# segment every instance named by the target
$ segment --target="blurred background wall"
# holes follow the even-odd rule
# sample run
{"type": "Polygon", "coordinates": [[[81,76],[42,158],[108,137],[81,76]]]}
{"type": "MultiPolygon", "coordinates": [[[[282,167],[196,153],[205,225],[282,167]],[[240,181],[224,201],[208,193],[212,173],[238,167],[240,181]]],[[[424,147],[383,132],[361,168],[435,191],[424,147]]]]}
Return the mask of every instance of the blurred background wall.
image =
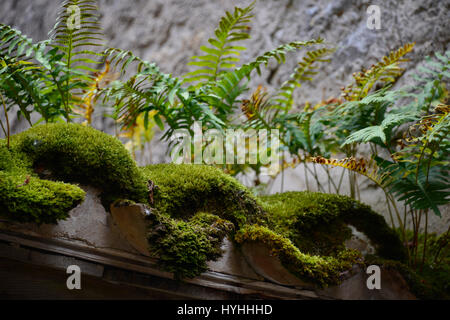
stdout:
{"type": "MultiPolygon", "coordinates": [[[[261,53],[288,41],[312,39],[320,36],[337,49],[330,63],[324,65],[313,83],[304,85],[297,93],[297,102],[302,105],[306,100],[313,103],[327,98],[339,96],[341,87],[350,83],[352,73],[358,71],[363,67],[369,67],[385,54],[409,42],[417,42],[414,51],[408,55],[411,60],[407,65],[407,70],[396,86],[411,84],[412,74],[417,73],[417,69],[424,57],[436,51],[443,52],[449,49],[450,32],[448,26],[450,19],[450,0],[390,0],[386,1],[346,0],[325,1],[321,0],[257,0],[251,32],[252,39],[247,42],[247,49],[242,58],[244,62],[261,53]],[[372,4],[379,5],[381,10],[381,30],[371,30],[367,28],[367,7],[372,4]]],[[[206,43],[225,10],[232,10],[235,5],[244,6],[250,4],[250,0],[99,0],[101,21],[109,46],[130,50],[145,59],[157,63],[163,72],[179,75],[191,69],[186,65],[190,56],[200,53],[198,48],[206,43]]],[[[35,40],[45,39],[54,22],[62,0],[1,0],[0,23],[13,25],[35,40]]],[[[259,78],[252,79],[251,88],[261,84],[269,89],[281,84],[290,74],[301,57],[299,52],[299,56],[289,55],[284,65],[271,65],[259,78]]],[[[384,194],[366,179],[361,179],[361,200],[373,206],[376,211],[387,216],[384,194]]],[[[156,163],[171,161],[166,152],[166,144],[155,138],[138,160],[142,163],[156,163]]],[[[285,171],[283,190],[306,190],[302,167],[285,171]]],[[[103,110],[96,110],[94,127],[109,133],[113,131],[111,120],[102,116],[103,110]]],[[[447,207],[443,219],[432,216],[431,229],[440,232],[445,231],[450,223],[450,214],[447,207]]],[[[17,132],[28,128],[25,123],[13,119],[13,131],[17,132]]],[[[281,188],[281,175],[271,186],[270,192],[279,192],[281,188]]],[[[332,169],[332,176],[338,177],[341,169],[332,169]]],[[[321,170],[323,181],[327,178],[321,170]]]]}

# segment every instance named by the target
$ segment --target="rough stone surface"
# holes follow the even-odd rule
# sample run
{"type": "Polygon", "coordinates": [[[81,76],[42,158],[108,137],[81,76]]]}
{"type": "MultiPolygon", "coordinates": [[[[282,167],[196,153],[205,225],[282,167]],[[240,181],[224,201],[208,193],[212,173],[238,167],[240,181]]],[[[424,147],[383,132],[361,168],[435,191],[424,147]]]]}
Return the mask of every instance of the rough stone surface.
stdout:
{"type": "Polygon", "coordinates": [[[312,285],[306,283],[290,273],[281,263],[278,258],[273,256],[270,249],[268,247],[257,242],[247,242],[242,245],[242,252],[246,260],[256,273],[268,280],[278,284],[302,287],[311,287],[312,285]]]}
{"type": "MultiPolygon", "coordinates": [[[[307,100],[313,102],[339,94],[340,87],[349,83],[352,73],[370,65],[389,52],[408,42],[416,41],[416,45],[406,72],[397,85],[407,84],[425,56],[449,49],[450,32],[446,23],[450,17],[450,0],[395,1],[347,0],[328,1],[324,0],[258,0],[255,8],[251,34],[252,38],[247,44],[248,50],[241,56],[244,62],[257,55],[282,43],[294,40],[305,40],[320,36],[337,49],[330,63],[323,66],[314,83],[304,85],[298,92],[298,104],[307,100]],[[366,26],[368,16],[366,10],[370,4],[379,5],[381,10],[381,30],[369,30],[366,26]]],[[[180,75],[191,69],[186,65],[190,56],[200,53],[198,48],[206,43],[224,10],[230,10],[236,5],[247,5],[251,0],[138,0],[132,1],[100,0],[101,23],[105,31],[109,46],[132,50],[143,58],[156,62],[164,72],[180,75]]],[[[37,41],[44,39],[54,23],[59,1],[53,0],[3,0],[0,22],[17,27],[37,41]]],[[[272,64],[262,75],[251,82],[253,88],[260,84],[272,89],[286,79],[301,58],[302,52],[297,55],[289,55],[286,64],[279,66],[272,64]]],[[[361,200],[369,204],[378,212],[388,217],[384,195],[369,182],[361,179],[361,200]]],[[[282,190],[304,190],[306,186],[302,167],[286,173],[282,189],[280,176],[273,184],[270,193],[282,190]]],[[[167,162],[166,143],[159,143],[155,141],[139,159],[143,163],[167,162]]],[[[430,232],[444,232],[450,224],[450,213],[447,205],[443,219],[430,215],[430,232]]],[[[94,119],[95,127],[113,133],[110,119],[101,117],[102,110],[97,110],[94,119]]],[[[27,127],[23,122],[13,121],[13,132],[21,131],[27,127]]],[[[339,178],[340,168],[331,170],[333,177],[339,178]]],[[[326,181],[326,174],[319,169],[320,181],[326,181]]],[[[309,179],[310,186],[314,189],[313,182],[309,179]]]]}
{"type": "MultiPolygon", "coordinates": [[[[325,296],[336,299],[351,300],[411,300],[416,298],[409,290],[407,285],[404,279],[397,271],[381,269],[381,289],[368,289],[367,284],[368,275],[360,267],[355,267],[355,270],[348,274],[340,285],[321,289],[313,289],[321,296],[325,296]]],[[[254,242],[249,242],[242,245],[242,251],[246,259],[250,265],[260,275],[270,281],[278,284],[310,289],[315,287],[313,285],[302,281],[290,273],[281,263],[277,257],[270,255],[270,250],[264,245],[254,242]]]]}
{"type": "MultiPolygon", "coordinates": [[[[136,205],[117,207],[112,207],[112,214],[106,212],[100,202],[98,190],[90,187],[82,187],[86,192],[86,198],[84,202],[70,212],[70,216],[67,220],[61,221],[56,225],[38,225],[29,223],[25,224],[4,221],[0,224],[0,228],[25,234],[83,244],[95,248],[117,253],[122,255],[133,254],[149,255],[147,243],[144,217],[145,213],[145,207],[141,205],[136,205]]],[[[266,281],[267,287],[275,284],[285,286],[278,289],[289,291],[294,287],[302,289],[302,294],[309,298],[326,297],[341,299],[411,299],[415,298],[408,290],[403,278],[396,272],[384,270],[381,275],[382,283],[382,290],[368,290],[366,284],[367,275],[361,270],[353,276],[349,275],[341,285],[323,290],[319,290],[313,285],[300,280],[284,268],[278,258],[271,255],[269,249],[264,245],[253,242],[245,243],[239,248],[235,247],[231,241],[225,239],[222,248],[224,252],[222,257],[217,261],[208,263],[209,270],[227,275],[236,276],[245,281],[256,282],[266,281]]],[[[19,255],[22,259],[44,265],[62,268],[72,264],[79,265],[86,274],[97,276],[102,276],[104,272],[102,267],[86,262],[80,262],[72,257],[53,255],[49,256],[39,252],[21,252],[26,250],[20,247],[13,252],[16,259],[19,255]]],[[[218,290],[222,284],[207,282],[218,290]]]]}
{"type": "Polygon", "coordinates": [[[222,257],[216,261],[208,261],[208,268],[213,271],[224,273],[232,275],[239,276],[251,279],[259,280],[263,280],[264,278],[256,273],[248,264],[240,250],[229,240],[227,239],[228,238],[224,239],[222,247],[223,253],[222,257]]]}
{"type": "Polygon", "coordinates": [[[381,269],[381,289],[368,289],[366,282],[369,276],[364,272],[366,271],[360,269],[355,275],[344,281],[338,286],[327,288],[323,290],[318,290],[318,294],[327,295],[334,298],[345,300],[414,300],[417,298],[408,290],[408,286],[402,276],[396,270],[391,270],[381,269]]]}
{"type": "Polygon", "coordinates": [[[145,210],[146,210],[142,204],[134,204],[136,205],[124,206],[117,206],[111,205],[111,215],[115,224],[117,225],[121,233],[133,247],[143,255],[150,256],[150,253],[147,238],[147,223],[145,220],[145,210]]]}
{"type": "Polygon", "coordinates": [[[375,249],[369,238],[363,233],[358,231],[354,226],[348,225],[352,231],[352,235],[350,239],[347,239],[344,243],[346,247],[351,249],[355,249],[361,252],[364,256],[368,254],[375,254],[375,249]]]}
{"type": "Polygon", "coordinates": [[[48,238],[58,238],[81,243],[87,245],[97,248],[112,250],[119,250],[134,253],[138,253],[128,242],[117,226],[113,222],[110,214],[104,208],[101,203],[99,196],[99,192],[96,188],[81,186],[86,192],[86,197],[84,202],[70,211],[70,218],[60,221],[56,225],[50,224],[37,225],[32,223],[21,224],[12,222],[5,224],[5,227],[10,230],[48,238]]]}

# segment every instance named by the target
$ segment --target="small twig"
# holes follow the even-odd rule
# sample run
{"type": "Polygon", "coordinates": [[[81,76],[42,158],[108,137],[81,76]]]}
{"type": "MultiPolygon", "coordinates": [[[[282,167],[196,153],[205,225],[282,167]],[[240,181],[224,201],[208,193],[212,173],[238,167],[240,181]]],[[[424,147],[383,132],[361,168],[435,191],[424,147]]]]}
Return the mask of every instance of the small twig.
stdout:
{"type": "Polygon", "coordinates": [[[0,95],[4,109],[4,110],[6,121],[7,130],[5,132],[5,129],[2,122],[0,120],[1,125],[7,139],[7,147],[9,150],[10,146],[10,127],[8,115],[6,105],[2,94],[0,94],[0,95]]]}
{"type": "Polygon", "coordinates": [[[30,175],[27,175],[25,180],[22,184],[17,186],[17,188],[19,188],[29,184],[31,178],[30,175]]]}
{"type": "Polygon", "coordinates": [[[152,206],[154,203],[154,191],[157,187],[158,188],[152,180],[148,180],[147,185],[149,193],[149,201],[152,206]]]}

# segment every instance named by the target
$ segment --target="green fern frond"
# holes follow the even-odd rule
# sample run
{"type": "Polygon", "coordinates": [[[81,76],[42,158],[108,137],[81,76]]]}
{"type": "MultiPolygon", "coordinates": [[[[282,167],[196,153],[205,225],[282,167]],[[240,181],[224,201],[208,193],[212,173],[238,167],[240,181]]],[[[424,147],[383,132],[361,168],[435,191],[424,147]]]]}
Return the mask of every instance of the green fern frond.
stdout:
{"type": "Polygon", "coordinates": [[[318,37],[317,39],[305,41],[296,41],[281,45],[275,49],[264,53],[263,55],[259,56],[253,61],[249,63],[244,65],[243,68],[248,67],[250,72],[256,70],[259,75],[261,74],[261,65],[265,65],[267,67],[268,63],[274,58],[277,62],[277,63],[281,64],[285,62],[285,57],[286,53],[299,50],[300,49],[311,45],[322,44],[324,39],[318,37]]]}
{"type": "Polygon", "coordinates": [[[355,132],[348,136],[342,146],[354,143],[361,143],[374,142],[379,138],[386,146],[387,142],[387,134],[392,128],[401,124],[413,121],[418,119],[416,114],[388,114],[381,124],[377,126],[370,126],[355,132]]]}
{"type": "Polygon", "coordinates": [[[416,43],[411,43],[403,46],[396,51],[390,52],[388,56],[384,56],[381,61],[374,65],[369,69],[358,72],[353,75],[354,79],[354,83],[348,87],[343,89],[343,97],[349,101],[357,101],[367,96],[377,82],[383,83],[385,85],[393,83],[403,74],[404,69],[399,67],[399,63],[408,61],[409,60],[402,57],[411,51],[416,43]]]}
{"type": "Polygon", "coordinates": [[[248,32],[250,28],[248,25],[252,18],[251,11],[254,9],[254,1],[250,5],[244,8],[235,7],[233,14],[227,11],[225,16],[221,18],[218,28],[215,31],[215,37],[208,40],[210,46],[202,46],[200,49],[206,54],[192,57],[188,65],[199,67],[197,70],[187,73],[183,82],[199,82],[203,83],[217,80],[220,74],[228,70],[235,68],[235,63],[239,62],[239,58],[240,52],[245,50],[245,47],[236,45],[236,42],[245,40],[250,38],[248,32]]]}
{"type": "MultiPolygon", "coordinates": [[[[182,93],[181,82],[169,74],[165,74],[161,72],[155,63],[151,63],[136,56],[131,52],[115,48],[109,48],[103,52],[108,62],[114,68],[120,67],[120,74],[126,73],[132,63],[137,63],[137,72],[129,80],[125,81],[115,82],[110,88],[106,88],[98,95],[103,97],[103,102],[113,100],[116,107],[116,114],[119,119],[122,119],[124,126],[132,125],[139,115],[139,111],[147,113],[153,110],[158,110],[161,114],[165,106],[168,107],[174,105],[176,97],[182,93]]],[[[158,120],[160,115],[156,114],[155,117],[157,124],[162,128],[162,122],[158,120]]]]}
{"type": "Polygon", "coordinates": [[[133,63],[138,63],[137,68],[137,72],[141,72],[144,67],[149,67],[153,66],[156,72],[157,68],[156,65],[144,60],[139,57],[134,55],[131,51],[128,51],[117,48],[108,48],[102,53],[105,57],[110,63],[113,68],[117,68],[120,64],[120,73],[123,74],[127,71],[129,65],[133,63]]]}
{"type": "Polygon", "coordinates": [[[290,77],[290,79],[283,83],[281,87],[277,96],[274,101],[284,110],[291,110],[293,103],[293,94],[295,89],[301,87],[301,83],[305,81],[311,81],[313,76],[317,74],[317,67],[316,62],[329,62],[331,59],[324,59],[324,57],[335,51],[334,49],[322,48],[316,50],[308,51],[303,59],[298,64],[298,66],[290,77]]]}
{"type": "Polygon", "coordinates": [[[81,76],[87,72],[94,73],[99,71],[98,66],[102,61],[102,55],[92,49],[95,47],[103,47],[103,33],[99,21],[99,16],[96,1],[92,0],[65,0],[61,6],[61,10],[58,14],[55,26],[49,33],[52,47],[57,49],[63,56],[62,60],[68,70],[81,70],[79,76],[86,80],[88,78],[81,76]],[[79,12],[79,25],[76,24],[77,21],[75,7],[79,12]]]}
{"type": "Polygon", "coordinates": [[[249,63],[243,65],[235,70],[222,74],[218,80],[210,84],[207,95],[211,105],[215,107],[218,110],[219,114],[226,114],[235,107],[238,96],[247,90],[246,84],[241,84],[244,79],[250,79],[251,74],[255,69],[260,76],[261,72],[261,66],[263,65],[267,66],[270,61],[274,59],[279,63],[284,63],[286,53],[298,50],[304,47],[323,43],[323,39],[319,38],[318,39],[306,41],[297,41],[281,45],[273,50],[266,52],[249,63]]]}
{"type": "Polygon", "coordinates": [[[23,34],[18,30],[6,25],[0,24],[0,57],[8,58],[12,58],[23,59],[32,57],[37,54],[37,57],[42,56],[45,48],[45,42],[37,43],[38,44],[33,43],[32,39],[23,34]]]}

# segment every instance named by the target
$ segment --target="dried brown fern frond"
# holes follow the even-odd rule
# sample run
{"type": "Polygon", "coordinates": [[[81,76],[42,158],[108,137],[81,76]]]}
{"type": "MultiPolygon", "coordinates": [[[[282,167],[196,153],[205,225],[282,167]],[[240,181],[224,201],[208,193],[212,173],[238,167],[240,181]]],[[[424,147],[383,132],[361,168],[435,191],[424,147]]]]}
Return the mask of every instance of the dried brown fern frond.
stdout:
{"type": "Polygon", "coordinates": [[[367,95],[377,82],[382,83],[385,85],[393,83],[403,74],[404,70],[398,65],[402,62],[407,62],[409,59],[402,58],[413,49],[415,43],[409,43],[395,51],[390,52],[389,55],[385,56],[377,63],[367,70],[363,70],[360,72],[353,73],[354,83],[349,86],[342,89],[342,96],[348,101],[359,101],[367,95]]]}
{"type": "Polygon", "coordinates": [[[75,110],[75,112],[83,116],[86,124],[91,124],[92,120],[92,115],[94,111],[94,104],[99,91],[107,86],[111,82],[118,78],[118,74],[110,72],[110,62],[106,60],[103,71],[94,73],[93,76],[95,77],[88,87],[83,93],[84,93],[82,98],[77,97],[77,101],[81,101],[75,110]]]}
{"type": "Polygon", "coordinates": [[[309,158],[309,161],[320,164],[341,167],[363,175],[368,178],[379,186],[384,188],[389,177],[388,177],[386,173],[382,173],[380,169],[376,164],[374,160],[367,161],[363,158],[355,159],[357,158],[352,157],[341,159],[329,159],[319,156],[309,158]]]}
{"type": "Polygon", "coordinates": [[[252,95],[251,95],[250,99],[243,99],[242,102],[241,109],[246,116],[248,120],[253,120],[259,113],[263,113],[265,109],[269,108],[269,96],[267,92],[267,89],[259,85],[252,95]]]}

